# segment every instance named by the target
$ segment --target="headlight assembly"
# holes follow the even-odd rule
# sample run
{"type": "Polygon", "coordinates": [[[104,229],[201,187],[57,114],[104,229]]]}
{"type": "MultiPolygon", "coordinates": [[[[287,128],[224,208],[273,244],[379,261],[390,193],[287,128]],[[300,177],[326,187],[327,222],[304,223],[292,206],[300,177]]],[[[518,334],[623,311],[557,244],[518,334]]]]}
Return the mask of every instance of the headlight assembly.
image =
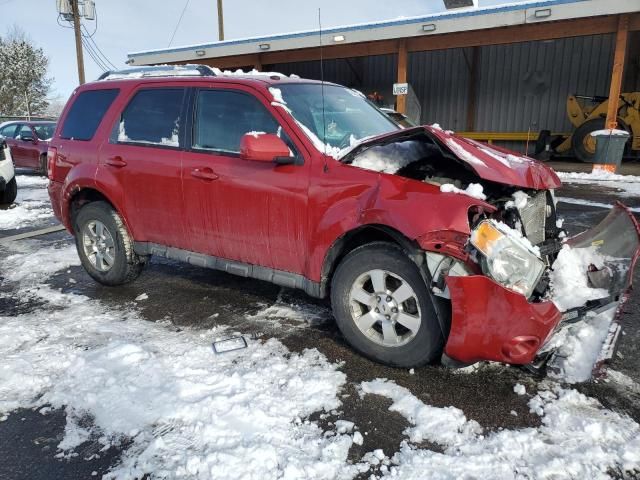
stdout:
{"type": "Polygon", "coordinates": [[[545,270],[545,265],[539,256],[539,252],[525,239],[505,225],[491,220],[483,220],[471,233],[471,243],[478,251],[484,255],[483,269],[486,274],[505,287],[509,289],[522,294],[528,298],[532,293],[545,270]]]}

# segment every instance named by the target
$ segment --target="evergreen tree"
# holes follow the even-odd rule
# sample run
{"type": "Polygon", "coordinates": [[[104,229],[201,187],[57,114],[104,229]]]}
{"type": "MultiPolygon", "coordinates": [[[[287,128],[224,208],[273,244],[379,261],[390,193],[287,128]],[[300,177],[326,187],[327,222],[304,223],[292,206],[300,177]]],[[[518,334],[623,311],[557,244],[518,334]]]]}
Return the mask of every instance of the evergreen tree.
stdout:
{"type": "Polygon", "coordinates": [[[5,39],[0,38],[0,115],[23,116],[41,115],[46,112],[48,105],[47,96],[51,87],[52,79],[46,77],[49,60],[41,48],[36,48],[28,38],[19,29],[14,28],[5,39]]]}

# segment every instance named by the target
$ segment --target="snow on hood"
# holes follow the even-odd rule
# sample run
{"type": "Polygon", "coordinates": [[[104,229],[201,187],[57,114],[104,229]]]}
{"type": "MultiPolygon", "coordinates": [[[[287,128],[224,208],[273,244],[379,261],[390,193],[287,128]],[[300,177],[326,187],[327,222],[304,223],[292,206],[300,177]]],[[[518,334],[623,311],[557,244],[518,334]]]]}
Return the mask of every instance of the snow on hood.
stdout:
{"type": "Polygon", "coordinates": [[[539,189],[553,189],[561,186],[561,181],[551,168],[538,161],[503,148],[492,146],[459,136],[438,128],[423,126],[425,130],[431,133],[443,143],[459,158],[466,163],[483,179],[491,181],[526,188],[539,189]]]}

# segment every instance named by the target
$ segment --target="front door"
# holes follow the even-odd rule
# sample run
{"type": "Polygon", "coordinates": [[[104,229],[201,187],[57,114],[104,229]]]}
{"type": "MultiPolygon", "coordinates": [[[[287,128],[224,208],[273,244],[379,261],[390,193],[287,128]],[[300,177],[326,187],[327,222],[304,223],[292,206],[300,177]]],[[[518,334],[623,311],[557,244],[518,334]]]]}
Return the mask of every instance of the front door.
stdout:
{"type": "Polygon", "coordinates": [[[309,162],[304,163],[303,150],[293,142],[291,131],[271,114],[265,100],[254,95],[251,90],[237,86],[233,88],[205,89],[197,90],[194,95],[190,150],[185,156],[183,164],[183,182],[185,205],[188,218],[188,226],[194,249],[225,258],[296,273],[303,273],[307,235],[307,192],[309,176],[309,162]],[[239,147],[242,136],[251,132],[274,133],[280,135],[299,159],[299,165],[281,165],[248,161],[240,158],[239,147]]]}
{"type": "Polygon", "coordinates": [[[128,217],[136,236],[136,240],[187,249],[188,241],[184,228],[184,218],[181,183],[181,168],[183,128],[185,88],[150,88],[137,90],[115,123],[109,143],[103,146],[100,153],[100,176],[104,175],[115,179],[124,189],[123,196],[128,217]]]}

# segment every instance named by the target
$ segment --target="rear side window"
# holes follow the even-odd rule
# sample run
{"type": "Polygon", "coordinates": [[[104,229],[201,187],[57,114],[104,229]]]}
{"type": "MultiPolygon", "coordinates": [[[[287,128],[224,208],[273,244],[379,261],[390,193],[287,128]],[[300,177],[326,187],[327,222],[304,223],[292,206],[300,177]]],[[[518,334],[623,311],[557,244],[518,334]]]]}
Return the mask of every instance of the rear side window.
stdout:
{"type": "Polygon", "coordinates": [[[8,138],[13,138],[15,133],[18,126],[17,124],[12,124],[0,129],[0,136],[2,136],[8,138]]]}
{"type": "Polygon", "coordinates": [[[139,91],[130,102],[122,114],[118,125],[117,140],[124,143],[139,143],[172,147],[179,147],[179,133],[184,93],[184,89],[169,89],[157,88],[139,91]]]}
{"type": "Polygon", "coordinates": [[[87,91],[80,93],[74,102],[65,120],[61,134],[61,138],[76,140],[91,140],[93,137],[105,113],[116,97],[119,93],[119,89],[108,89],[106,90],[97,90],[87,91]]]}
{"type": "Polygon", "coordinates": [[[193,148],[213,150],[228,153],[238,153],[240,149],[240,142],[243,135],[250,132],[261,132],[275,134],[280,132],[279,125],[267,109],[257,99],[250,95],[238,92],[218,90],[209,91],[204,90],[199,92],[197,99],[193,140],[193,148]]]}

